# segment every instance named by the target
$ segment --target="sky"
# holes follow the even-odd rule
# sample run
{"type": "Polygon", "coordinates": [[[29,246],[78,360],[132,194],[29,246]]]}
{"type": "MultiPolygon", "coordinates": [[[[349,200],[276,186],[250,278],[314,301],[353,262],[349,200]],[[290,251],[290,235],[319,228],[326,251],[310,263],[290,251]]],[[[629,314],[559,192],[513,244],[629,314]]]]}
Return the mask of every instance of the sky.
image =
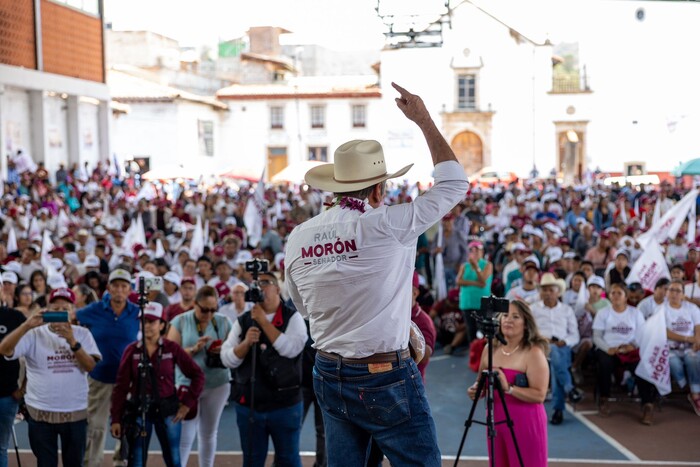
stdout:
{"type": "MultiPolygon", "coordinates": [[[[115,30],[150,30],[179,40],[182,46],[216,45],[218,41],[241,37],[250,26],[281,26],[294,33],[282,37],[283,43],[302,44],[315,43],[334,50],[377,50],[383,47],[385,26],[376,13],[377,0],[266,0],[260,2],[233,0],[105,0],[105,17],[115,30]]],[[[580,0],[473,0],[474,4],[481,6],[508,22],[512,22],[522,33],[568,41],[576,35],[572,25],[565,26],[553,18],[564,16],[574,5],[582,5],[580,0]]],[[[383,15],[393,14],[411,21],[406,15],[420,15],[414,21],[435,17],[444,10],[444,0],[381,0],[380,11],[383,15]]],[[[599,1],[586,0],[587,9],[599,1]]],[[[451,0],[451,5],[457,5],[465,0],[451,0]]]]}

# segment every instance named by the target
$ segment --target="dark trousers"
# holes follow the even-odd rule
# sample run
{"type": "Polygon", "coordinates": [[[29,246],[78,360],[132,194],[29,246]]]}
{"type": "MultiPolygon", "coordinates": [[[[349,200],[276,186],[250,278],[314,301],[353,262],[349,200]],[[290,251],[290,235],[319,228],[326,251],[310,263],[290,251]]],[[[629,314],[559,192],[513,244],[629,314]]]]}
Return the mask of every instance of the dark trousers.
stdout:
{"type": "Polygon", "coordinates": [[[55,424],[36,421],[28,417],[28,435],[31,449],[37,460],[37,467],[56,467],[58,463],[58,441],[60,437],[62,455],[61,456],[63,467],[82,467],[86,444],[87,430],[87,420],[55,424]]]}
{"type": "MultiPolygon", "coordinates": [[[[611,382],[612,376],[617,368],[622,367],[633,374],[638,363],[631,363],[623,364],[617,356],[612,356],[597,348],[596,353],[596,358],[598,362],[598,389],[600,397],[609,397],[611,390],[611,382]]],[[[638,389],[642,404],[653,403],[655,399],[656,391],[655,387],[647,381],[641,378],[635,376],[635,381],[638,389]]]]}
{"type": "Polygon", "coordinates": [[[312,402],[314,407],[314,417],[316,440],[316,460],[313,467],[326,467],[327,465],[325,442],[325,431],[323,421],[323,416],[322,411],[319,405],[314,392],[313,387],[302,386],[303,404],[303,419],[304,421],[312,402]]]}

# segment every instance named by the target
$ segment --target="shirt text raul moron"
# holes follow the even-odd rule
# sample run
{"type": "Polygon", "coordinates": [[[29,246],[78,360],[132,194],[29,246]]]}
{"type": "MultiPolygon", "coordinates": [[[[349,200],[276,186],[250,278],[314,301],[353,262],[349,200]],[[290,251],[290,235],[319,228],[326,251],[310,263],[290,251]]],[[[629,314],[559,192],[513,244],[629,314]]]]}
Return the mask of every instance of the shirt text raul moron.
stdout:
{"type": "Polygon", "coordinates": [[[301,247],[301,259],[312,258],[311,261],[304,262],[305,265],[313,264],[318,265],[335,262],[344,261],[357,257],[357,255],[348,256],[346,253],[356,252],[357,250],[355,239],[347,240],[342,240],[337,236],[335,231],[318,233],[313,236],[316,243],[305,248],[301,247]],[[335,238],[335,242],[332,241],[321,243],[324,240],[331,240],[335,238]]]}

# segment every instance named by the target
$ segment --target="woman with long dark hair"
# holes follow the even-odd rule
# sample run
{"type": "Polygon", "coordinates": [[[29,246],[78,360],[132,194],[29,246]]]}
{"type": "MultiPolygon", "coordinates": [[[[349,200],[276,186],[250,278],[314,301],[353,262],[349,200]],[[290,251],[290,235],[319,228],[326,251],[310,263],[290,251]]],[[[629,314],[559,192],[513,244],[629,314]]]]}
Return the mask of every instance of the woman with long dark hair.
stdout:
{"type": "MultiPolygon", "coordinates": [[[[500,316],[500,330],[506,342],[505,346],[496,340],[487,345],[493,345],[493,368],[497,370],[500,384],[504,391],[509,413],[514,422],[514,430],[524,465],[530,467],[547,467],[547,416],[543,405],[549,382],[549,367],[547,361],[549,346],[547,340],[540,335],[533,316],[528,305],[520,300],[515,300],[510,303],[508,313],[500,316]]],[[[517,454],[508,426],[504,423],[505,416],[499,394],[497,392],[494,407],[494,419],[496,423],[495,452],[489,452],[489,456],[495,456],[495,465],[505,467],[519,465],[517,454]]],[[[479,375],[487,366],[488,346],[482,353],[479,375]]],[[[469,388],[468,393],[473,400],[476,396],[477,382],[469,388]]]]}

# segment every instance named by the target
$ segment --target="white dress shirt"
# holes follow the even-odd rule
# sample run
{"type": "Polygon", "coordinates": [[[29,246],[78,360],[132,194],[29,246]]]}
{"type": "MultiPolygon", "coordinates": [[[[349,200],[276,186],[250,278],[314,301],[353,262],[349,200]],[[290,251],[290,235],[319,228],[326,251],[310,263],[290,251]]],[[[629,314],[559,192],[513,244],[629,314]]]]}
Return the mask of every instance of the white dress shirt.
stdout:
{"type": "Polygon", "coordinates": [[[351,358],[363,358],[374,354],[408,348],[411,302],[411,286],[418,236],[436,223],[456,205],[465,195],[468,185],[462,165],[452,160],[435,165],[435,186],[411,203],[373,208],[368,203],[364,203],[365,212],[335,206],[296,227],[290,235],[286,248],[287,287],[294,304],[304,317],[308,316],[311,333],[317,349],[351,358]]]}
{"type": "Polygon", "coordinates": [[[542,336],[550,340],[554,336],[561,340],[565,341],[568,346],[572,347],[579,343],[580,339],[578,328],[578,324],[573,310],[570,306],[560,302],[553,308],[548,307],[541,301],[539,301],[532,306],[532,313],[534,317],[539,331],[542,336]]]}
{"type": "MultiPolygon", "coordinates": [[[[275,341],[273,346],[280,356],[288,358],[293,358],[299,355],[304,349],[308,336],[305,323],[303,319],[299,313],[294,313],[291,317],[286,329],[275,341]]],[[[237,319],[233,321],[232,328],[222,346],[221,355],[222,362],[226,367],[233,368],[237,368],[242,364],[244,360],[237,357],[233,350],[240,344],[242,329],[237,319]]],[[[266,314],[268,321],[272,321],[276,313],[266,314]]]]}

